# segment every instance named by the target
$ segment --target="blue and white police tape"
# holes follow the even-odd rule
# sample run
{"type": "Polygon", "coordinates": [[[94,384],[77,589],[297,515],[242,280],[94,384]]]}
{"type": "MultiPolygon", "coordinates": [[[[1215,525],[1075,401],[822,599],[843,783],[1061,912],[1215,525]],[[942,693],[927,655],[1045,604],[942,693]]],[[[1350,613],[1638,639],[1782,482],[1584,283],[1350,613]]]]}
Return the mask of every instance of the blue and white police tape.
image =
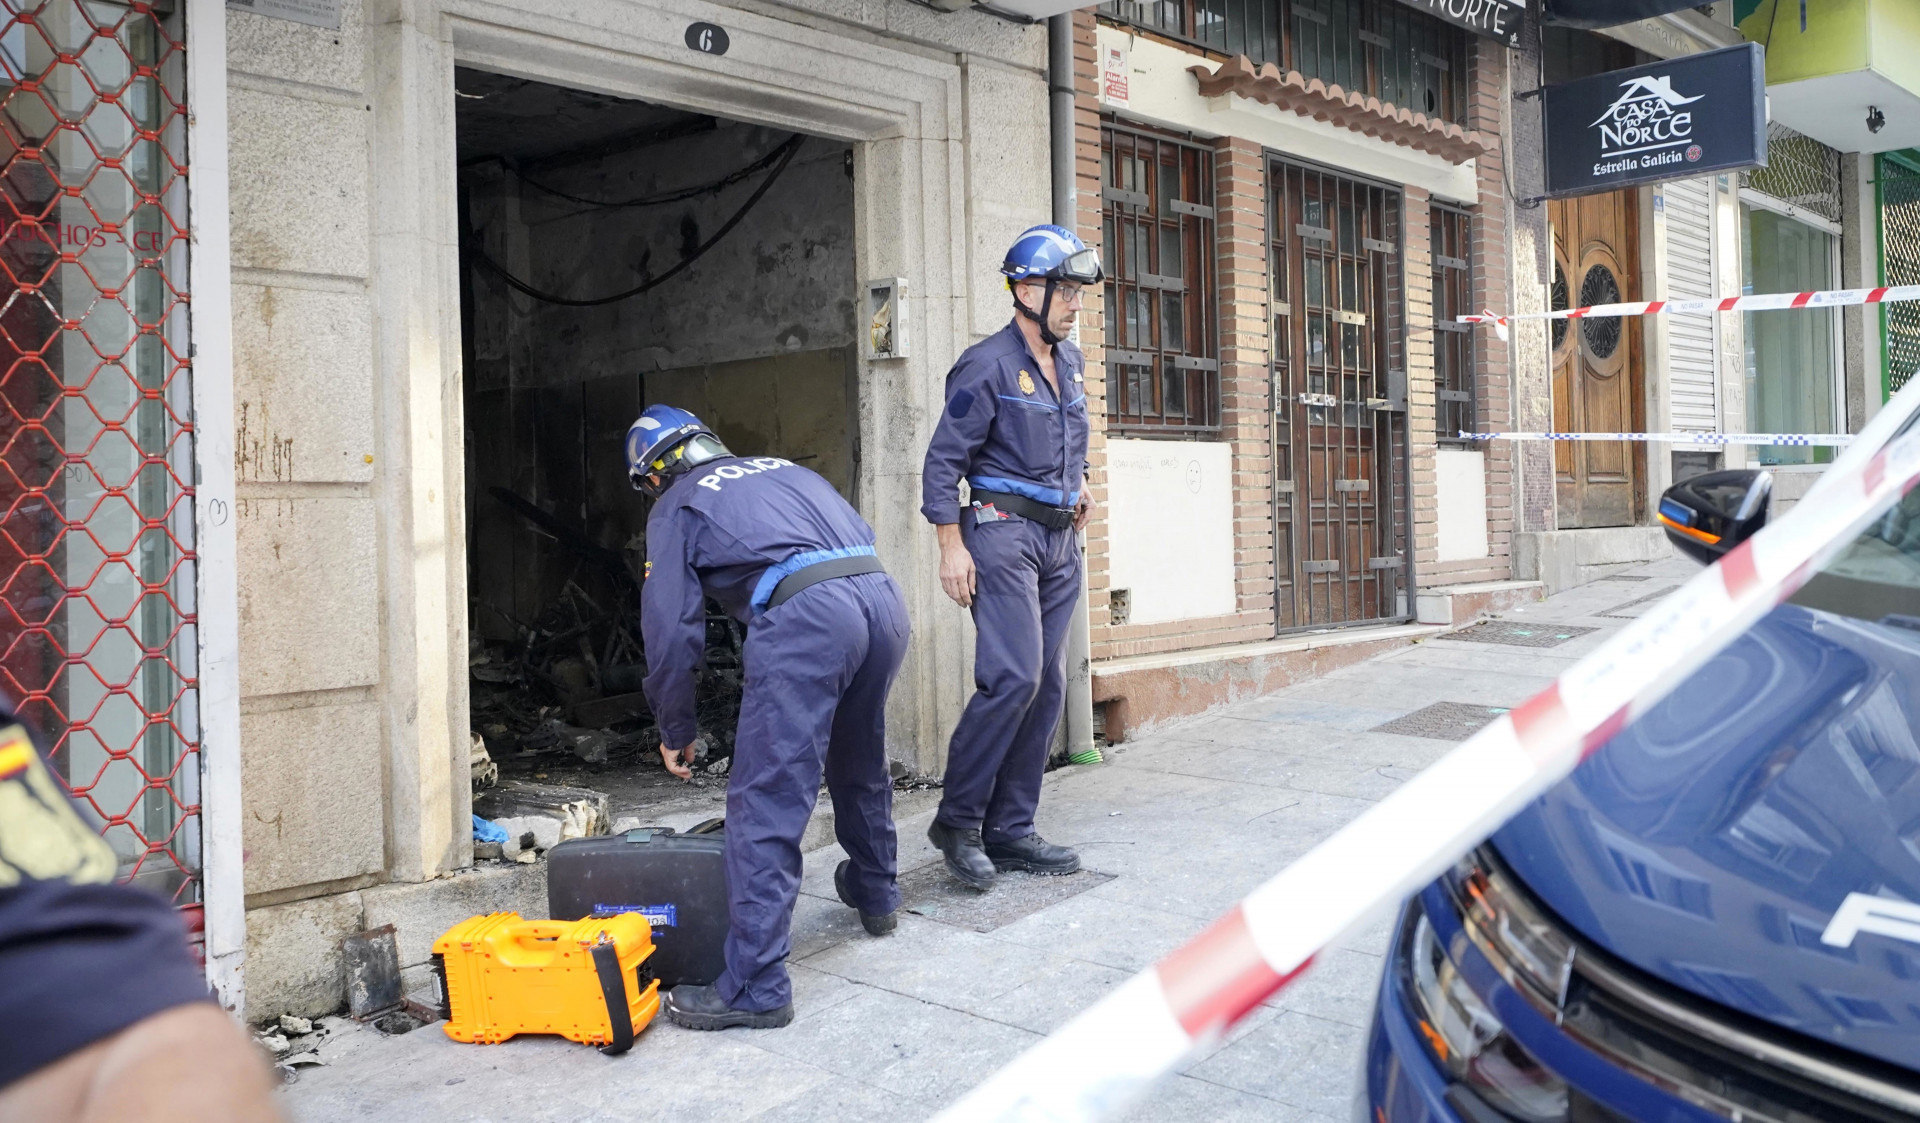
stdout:
{"type": "Polygon", "coordinates": [[[1513,441],[1617,441],[1658,442],[1722,445],[1845,446],[1855,440],[1851,434],[1738,434],[1695,432],[1642,433],[1620,432],[1557,433],[1553,432],[1525,432],[1473,433],[1458,431],[1459,439],[1474,441],[1508,440],[1513,441]]]}

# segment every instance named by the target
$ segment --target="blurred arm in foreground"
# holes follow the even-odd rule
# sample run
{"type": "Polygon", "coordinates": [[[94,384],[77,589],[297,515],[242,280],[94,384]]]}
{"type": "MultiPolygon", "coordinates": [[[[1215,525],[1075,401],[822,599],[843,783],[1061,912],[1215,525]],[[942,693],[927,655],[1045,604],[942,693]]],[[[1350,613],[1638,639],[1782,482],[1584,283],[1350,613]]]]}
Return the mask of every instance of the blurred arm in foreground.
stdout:
{"type": "Polygon", "coordinates": [[[18,720],[0,702],[0,1123],[131,1119],[225,1123],[278,1121],[269,1069],[239,1026],[214,1003],[175,908],[152,893],[112,882],[117,865],[112,850],[76,813],[18,720]]]}

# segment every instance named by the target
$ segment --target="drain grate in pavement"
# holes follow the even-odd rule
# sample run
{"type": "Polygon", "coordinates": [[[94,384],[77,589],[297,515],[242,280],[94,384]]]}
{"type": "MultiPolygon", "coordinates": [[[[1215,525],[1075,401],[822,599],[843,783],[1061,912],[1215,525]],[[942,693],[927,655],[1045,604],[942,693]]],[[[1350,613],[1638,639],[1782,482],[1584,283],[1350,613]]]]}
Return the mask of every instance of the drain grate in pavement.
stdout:
{"type": "Polygon", "coordinates": [[[1449,741],[1463,741],[1508,710],[1502,707],[1444,701],[1438,702],[1375,727],[1370,731],[1449,741]]]}
{"type": "Polygon", "coordinates": [[[1627,619],[1636,619],[1655,603],[1672,592],[1677,586],[1669,586],[1596,614],[1600,618],[1627,619]]]}
{"type": "Polygon", "coordinates": [[[1438,639],[1539,648],[1551,647],[1596,630],[1592,627],[1538,623],[1508,620],[1491,620],[1459,631],[1437,637],[1438,639]]]}
{"type": "Polygon", "coordinates": [[[1038,876],[1019,872],[1001,872],[991,891],[982,893],[963,886],[946,870],[943,862],[935,862],[899,875],[903,910],[947,924],[985,934],[1112,880],[1114,875],[1085,870],[1063,877],[1038,876]]]}

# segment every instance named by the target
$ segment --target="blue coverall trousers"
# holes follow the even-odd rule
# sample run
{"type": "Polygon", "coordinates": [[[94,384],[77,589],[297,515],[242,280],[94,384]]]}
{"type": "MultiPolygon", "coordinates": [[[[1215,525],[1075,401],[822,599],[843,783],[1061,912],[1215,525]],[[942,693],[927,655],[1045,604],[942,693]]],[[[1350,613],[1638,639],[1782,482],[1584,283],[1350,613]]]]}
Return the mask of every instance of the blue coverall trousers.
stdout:
{"type": "Polygon", "coordinates": [[[747,677],[727,796],[725,860],[729,882],[730,927],[725,949],[726,969],[715,986],[732,1008],[764,1012],[791,1002],[791,983],[784,963],[790,951],[790,925],[802,874],[800,843],[818,795],[823,770],[834,809],[837,839],[852,861],[852,891],[860,911],[879,915],[897,910],[896,839],[891,814],[892,783],[885,746],[884,714],[887,695],[907,648],[910,627],[900,590],[886,574],[866,574],[818,583],[762,615],[751,624],[744,651],[747,677]]]}
{"type": "Polygon", "coordinates": [[[975,692],[952,735],[938,820],[947,827],[980,830],[985,843],[1010,841],[1031,835],[1050,743],[1063,712],[1065,636],[1079,595],[1082,558],[1073,529],[1053,530],[1017,516],[978,524],[973,510],[962,510],[961,533],[976,567],[976,592],[970,609],[976,626],[975,692]]]}

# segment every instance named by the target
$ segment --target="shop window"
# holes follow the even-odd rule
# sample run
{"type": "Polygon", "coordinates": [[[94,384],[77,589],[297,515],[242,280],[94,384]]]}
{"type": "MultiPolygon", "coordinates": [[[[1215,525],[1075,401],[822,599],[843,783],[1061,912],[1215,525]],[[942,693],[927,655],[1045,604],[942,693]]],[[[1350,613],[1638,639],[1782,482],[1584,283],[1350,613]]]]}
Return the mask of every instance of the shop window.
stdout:
{"type": "Polygon", "coordinates": [[[1109,18],[1186,41],[1210,51],[1247,56],[1255,65],[1268,63],[1381,99],[1394,105],[1454,123],[1466,123],[1470,33],[1390,0],[1112,0],[1099,10],[1109,18]]]}
{"type": "MultiPolygon", "coordinates": [[[[1840,309],[1796,309],[1744,313],[1748,426],[1750,432],[1833,433],[1838,422],[1840,309]]],[[[1750,294],[1834,289],[1838,273],[1838,234],[1774,210],[1764,198],[1745,192],[1742,205],[1743,232],[1742,247],[1743,290],[1750,294]]],[[[1832,458],[1831,447],[1765,446],[1757,450],[1762,465],[1825,463],[1832,458]]]]}
{"type": "Polygon", "coordinates": [[[1456,318],[1472,309],[1472,284],[1469,251],[1469,217],[1466,212],[1436,204],[1430,207],[1437,439],[1444,444],[1466,443],[1459,433],[1477,430],[1471,325],[1456,322],[1456,318]]]}
{"type": "Polygon", "coordinates": [[[116,851],[119,876],[193,910],[201,904],[201,858],[194,434],[188,338],[185,62],[180,18],[153,11],[177,6],[7,0],[0,4],[0,67],[4,67],[6,190],[0,218],[0,596],[0,690],[48,745],[50,765],[116,851]]]}
{"type": "Polygon", "coordinates": [[[1212,150],[1191,143],[1110,124],[1103,129],[1103,250],[1108,272],[1104,295],[1109,430],[1118,434],[1216,436],[1220,428],[1220,376],[1215,337],[1216,305],[1212,150]]]}

